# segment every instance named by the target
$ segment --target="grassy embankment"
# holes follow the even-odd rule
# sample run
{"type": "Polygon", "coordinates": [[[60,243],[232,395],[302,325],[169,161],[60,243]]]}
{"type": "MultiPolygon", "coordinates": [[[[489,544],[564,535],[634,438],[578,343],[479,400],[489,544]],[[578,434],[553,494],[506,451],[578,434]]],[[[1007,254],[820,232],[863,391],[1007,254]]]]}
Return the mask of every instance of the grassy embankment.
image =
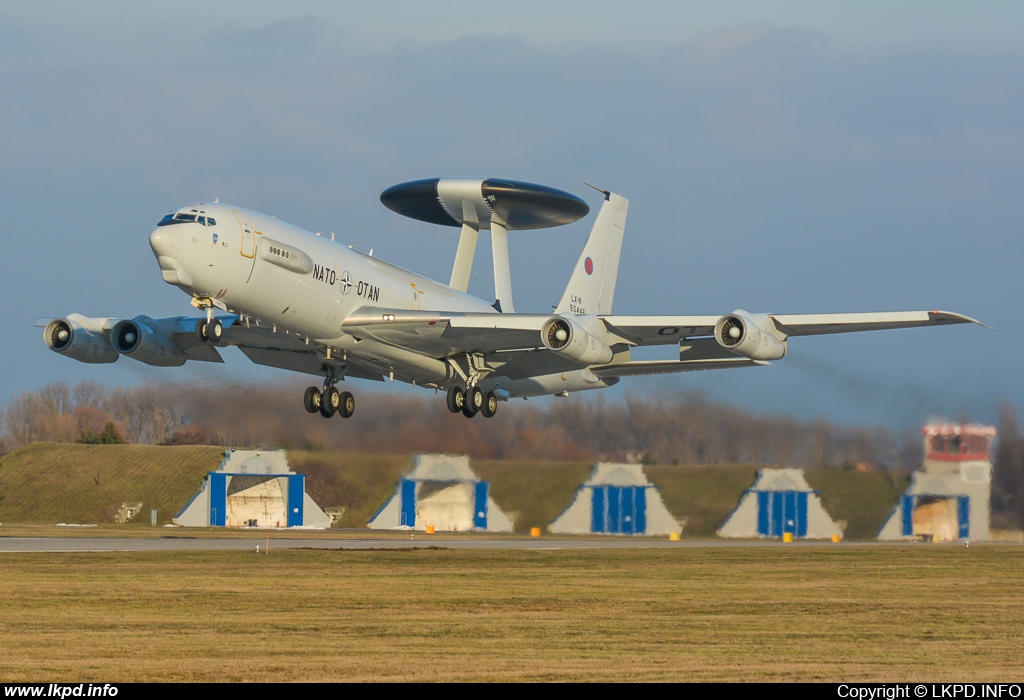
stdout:
{"type": "Polygon", "coordinates": [[[1019,676],[1024,623],[1018,583],[1024,575],[1024,549],[1010,546],[828,546],[810,547],[499,551],[495,550],[277,551],[266,556],[245,552],[153,552],[1,555],[0,560],[0,649],[0,676],[8,681],[107,681],[572,680],[653,681],[657,680],[1004,681],[1019,676]]]}
{"type": "MultiPolygon", "coordinates": [[[[143,502],[142,513],[128,528],[148,526],[150,508],[158,509],[158,524],[165,524],[189,501],[207,472],[218,468],[224,449],[215,447],[173,447],[60,445],[40,442],[4,457],[0,463],[0,523],[111,523],[121,502],[143,502]]],[[[363,528],[378,508],[393,494],[396,482],[408,468],[408,455],[371,455],[334,452],[290,452],[289,458],[292,469],[307,474],[307,491],[321,507],[346,507],[340,527],[363,528]]],[[[516,460],[475,460],[471,465],[480,477],[491,482],[491,494],[500,507],[514,517],[518,533],[550,524],[570,503],[579,484],[590,474],[590,464],[583,462],[551,462],[516,460]]],[[[749,465],[723,465],[702,467],[657,465],[644,468],[650,480],[657,485],[670,512],[688,521],[683,535],[711,537],[754,481],[758,467],[749,465]]],[[[835,519],[847,521],[847,538],[872,538],[890,512],[905,484],[905,478],[892,479],[886,474],[814,469],[805,472],[810,485],[820,491],[823,504],[835,519]]]]}
{"type": "Polygon", "coordinates": [[[137,520],[149,525],[151,509],[157,508],[159,524],[167,523],[194,494],[206,473],[217,468],[222,458],[223,448],[203,446],[159,447],[132,445],[94,445],[35,443],[3,457],[0,463],[0,523],[112,523],[122,502],[143,502],[143,509],[137,520]]]}

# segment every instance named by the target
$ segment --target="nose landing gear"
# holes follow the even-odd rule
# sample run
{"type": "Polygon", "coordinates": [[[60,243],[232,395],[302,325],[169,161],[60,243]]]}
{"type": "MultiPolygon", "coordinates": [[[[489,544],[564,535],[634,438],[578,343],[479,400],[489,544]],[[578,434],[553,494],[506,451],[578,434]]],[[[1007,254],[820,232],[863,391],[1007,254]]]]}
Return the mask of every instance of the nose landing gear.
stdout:
{"type": "Polygon", "coordinates": [[[196,339],[201,343],[209,343],[216,344],[221,341],[223,334],[223,325],[220,319],[214,318],[214,305],[211,299],[207,298],[193,299],[192,305],[205,311],[205,318],[197,321],[195,328],[196,339]]]}
{"type": "Polygon", "coordinates": [[[211,320],[202,319],[197,322],[196,327],[196,337],[200,342],[217,344],[221,339],[223,334],[223,326],[221,320],[215,318],[211,320]]]}

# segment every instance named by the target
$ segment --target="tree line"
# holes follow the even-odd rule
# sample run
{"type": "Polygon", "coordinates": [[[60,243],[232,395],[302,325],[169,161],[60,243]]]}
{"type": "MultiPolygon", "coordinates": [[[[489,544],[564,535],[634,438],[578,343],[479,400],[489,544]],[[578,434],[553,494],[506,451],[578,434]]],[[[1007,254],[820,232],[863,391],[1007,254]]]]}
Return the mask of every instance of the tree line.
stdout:
{"type": "Polygon", "coordinates": [[[88,380],[73,386],[59,382],[16,396],[0,412],[0,438],[6,451],[37,441],[90,442],[86,437],[116,434],[132,444],[221,444],[242,447],[284,446],[305,449],[343,448],[370,451],[461,451],[478,458],[583,459],[633,459],[650,463],[701,464],[738,463],[786,464],[799,467],[868,464],[900,470],[914,469],[921,459],[920,435],[913,431],[894,433],[883,427],[847,427],[823,421],[800,421],[790,417],[762,415],[712,402],[696,393],[683,393],[669,397],[629,396],[622,400],[582,397],[542,402],[513,401],[503,404],[496,419],[448,414],[441,398],[362,392],[357,415],[347,420],[307,415],[296,397],[302,394],[293,383],[265,384],[212,382],[206,385],[154,384],[112,389],[88,380]]]}

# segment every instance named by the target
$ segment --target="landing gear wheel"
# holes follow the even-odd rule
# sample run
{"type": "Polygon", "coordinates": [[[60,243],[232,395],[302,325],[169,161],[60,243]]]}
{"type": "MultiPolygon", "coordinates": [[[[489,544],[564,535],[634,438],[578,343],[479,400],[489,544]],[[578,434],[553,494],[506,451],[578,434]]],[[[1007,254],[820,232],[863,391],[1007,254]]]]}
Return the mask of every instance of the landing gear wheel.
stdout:
{"type": "Polygon", "coordinates": [[[220,342],[223,334],[223,327],[222,323],[219,319],[215,319],[206,324],[205,333],[209,342],[214,343],[220,342]]]}
{"type": "Polygon", "coordinates": [[[326,418],[332,417],[338,410],[341,405],[341,399],[340,392],[334,387],[328,387],[322,392],[321,399],[320,414],[326,418]]]}
{"type": "Polygon", "coordinates": [[[447,397],[447,406],[449,411],[454,414],[462,412],[465,405],[465,395],[459,386],[453,386],[448,390],[447,397]]]}
{"type": "Polygon", "coordinates": [[[484,403],[483,394],[479,387],[473,386],[467,388],[464,394],[464,404],[462,408],[463,414],[467,417],[473,417],[482,408],[484,403]]]}
{"type": "Polygon", "coordinates": [[[322,402],[321,393],[319,389],[315,387],[309,387],[305,392],[303,399],[305,409],[310,413],[316,413],[320,411],[322,402]]]}
{"type": "Polygon", "coordinates": [[[348,418],[353,415],[355,408],[355,400],[353,395],[350,392],[346,391],[340,393],[340,402],[338,411],[343,418],[348,418]]]}
{"type": "Polygon", "coordinates": [[[195,329],[195,334],[200,343],[205,343],[209,340],[207,329],[208,321],[204,318],[197,321],[195,329]]]}
{"type": "Polygon", "coordinates": [[[498,407],[498,401],[493,392],[487,392],[483,398],[483,404],[480,411],[485,418],[490,418],[495,415],[498,407]]]}
{"type": "Polygon", "coordinates": [[[469,406],[474,413],[478,412],[484,407],[484,393],[478,386],[472,386],[467,389],[465,396],[466,405],[469,406]]]}

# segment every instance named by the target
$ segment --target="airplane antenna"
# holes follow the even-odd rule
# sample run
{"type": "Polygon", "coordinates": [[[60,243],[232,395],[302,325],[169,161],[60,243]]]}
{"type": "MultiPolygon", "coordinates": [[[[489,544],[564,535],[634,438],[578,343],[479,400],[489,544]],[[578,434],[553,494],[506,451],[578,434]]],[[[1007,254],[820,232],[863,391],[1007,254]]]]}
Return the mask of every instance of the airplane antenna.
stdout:
{"type": "Polygon", "coordinates": [[[601,188],[586,182],[583,183],[583,184],[602,193],[606,201],[610,199],[610,192],[601,188]]]}

